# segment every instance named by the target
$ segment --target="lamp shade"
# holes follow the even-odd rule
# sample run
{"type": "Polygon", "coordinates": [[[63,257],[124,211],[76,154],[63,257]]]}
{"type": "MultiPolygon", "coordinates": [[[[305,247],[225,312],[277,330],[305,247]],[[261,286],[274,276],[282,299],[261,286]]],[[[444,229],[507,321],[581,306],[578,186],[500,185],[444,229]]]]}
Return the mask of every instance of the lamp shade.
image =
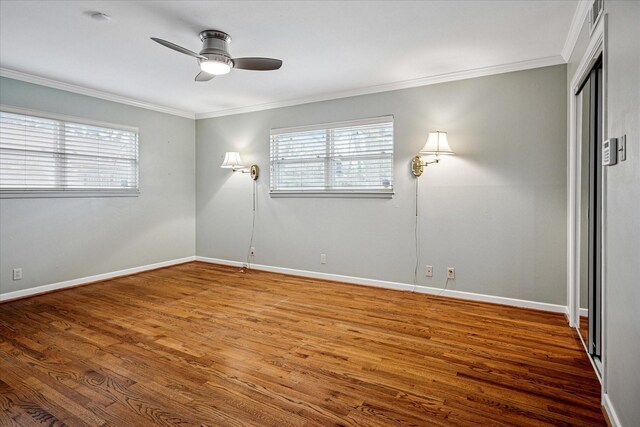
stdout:
{"type": "Polygon", "coordinates": [[[429,133],[427,141],[425,145],[419,152],[420,154],[427,155],[453,155],[454,153],[451,149],[448,142],[446,132],[435,131],[429,133]]]}
{"type": "Polygon", "coordinates": [[[221,166],[221,168],[230,168],[234,169],[243,167],[241,158],[239,153],[237,152],[227,152],[226,151],[224,160],[221,166]]]}

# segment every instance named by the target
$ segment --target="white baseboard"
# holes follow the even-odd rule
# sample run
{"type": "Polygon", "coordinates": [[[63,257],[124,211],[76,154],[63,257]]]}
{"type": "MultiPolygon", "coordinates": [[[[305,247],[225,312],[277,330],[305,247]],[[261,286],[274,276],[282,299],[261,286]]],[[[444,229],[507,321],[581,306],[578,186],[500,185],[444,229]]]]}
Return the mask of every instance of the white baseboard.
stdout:
{"type": "MultiPolygon", "coordinates": [[[[584,308],[579,308],[579,316],[582,317],[588,317],[588,309],[584,308]]],[[[568,320],[571,318],[569,311],[569,307],[568,306],[564,307],[566,308],[565,314],[568,320]]],[[[569,321],[569,326],[574,328],[578,328],[579,326],[576,319],[576,324],[571,324],[569,321]]]]}
{"type": "Polygon", "coordinates": [[[180,258],[142,266],[91,276],[50,284],[23,290],[0,294],[0,301],[7,301],[52,291],[108,279],[160,268],[183,263],[193,261],[197,258],[194,256],[180,258]]]}
{"type": "MultiPolygon", "coordinates": [[[[493,303],[534,309],[552,312],[563,313],[567,312],[567,306],[496,296],[473,293],[453,290],[447,290],[419,285],[415,287],[411,284],[371,279],[349,276],[318,272],[255,264],[250,264],[252,269],[270,272],[327,280],[399,290],[439,295],[461,299],[493,303]]],[[[196,261],[232,266],[242,267],[245,263],[241,262],[207,257],[195,256],[196,261]]]]}
{"type": "MultiPolygon", "coordinates": [[[[563,313],[567,311],[566,306],[497,296],[488,295],[452,290],[447,290],[419,285],[414,287],[410,284],[357,277],[295,269],[255,264],[251,264],[251,268],[263,271],[355,284],[405,291],[414,291],[420,293],[440,295],[449,297],[535,309],[552,312],[559,312],[563,313]]],[[[242,267],[243,262],[197,256],[192,256],[107,273],[70,280],[23,290],[0,294],[0,301],[7,301],[15,299],[94,282],[137,273],[192,261],[199,261],[217,264],[242,267]]]]}
{"type": "Polygon", "coordinates": [[[610,421],[613,427],[622,427],[621,423],[607,393],[604,393],[602,397],[602,404],[606,411],[610,421]]]}

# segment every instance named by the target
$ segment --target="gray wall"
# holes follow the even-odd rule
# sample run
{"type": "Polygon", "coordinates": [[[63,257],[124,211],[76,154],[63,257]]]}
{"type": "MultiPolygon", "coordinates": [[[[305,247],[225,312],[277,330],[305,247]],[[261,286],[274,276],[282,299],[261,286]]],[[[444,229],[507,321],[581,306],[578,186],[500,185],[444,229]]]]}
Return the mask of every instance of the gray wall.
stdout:
{"type": "Polygon", "coordinates": [[[257,253],[254,263],[407,283],[414,282],[414,192],[416,181],[409,172],[409,160],[424,144],[428,130],[448,130],[450,143],[457,155],[427,169],[419,181],[421,216],[419,284],[442,288],[447,266],[456,267],[456,280],[449,284],[450,289],[560,304],[566,304],[566,67],[562,65],[416,88],[196,121],[197,221],[196,253],[201,256],[240,261],[245,259],[251,228],[251,180],[247,176],[219,168],[225,151],[240,151],[246,163],[258,163],[263,173],[257,183],[258,211],[254,243],[257,253]],[[395,115],[395,196],[392,200],[269,198],[269,129],[378,116],[395,115]],[[434,265],[434,278],[424,277],[424,265],[434,265]],[[319,253],[327,253],[328,263],[320,264],[319,253]]]}
{"type": "Polygon", "coordinates": [[[4,293],[194,255],[195,249],[195,163],[194,154],[195,128],[193,120],[160,113],[9,79],[1,78],[0,83],[0,102],[4,104],[84,118],[138,127],[140,139],[140,196],[121,198],[72,198],[0,199],[0,292],[4,293]],[[23,268],[23,280],[12,281],[12,270],[15,266],[23,268]]]}
{"type": "Polygon", "coordinates": [[[606,329],[607,382],[609,396],[624,426],[640,426],[640,420],[640,311],[640,59],[640,2],[607,1],[604,10],[609,14],[608,69],[608,133],[611,138],[627,134],[627,161],[614,167],[607,168],[606,179],[605,226],[607,322],[606,329]]]}
{"type": "MultiPolygon", "coordinates": [[[[640,425],[640,408],[638,404],[640,393],[640,311],[638,305],[640,301],[640,137],[640,51],[637,46],[640,39],[640,2],[624,1],[605,1],[605,11],[608,15],[608,61],[605,65],[608,74],[607,83],[608,137],[627,135],[627,160],[613,167],[605,168],[606,184],[604,199],[605,219],[605,272],[606,314],[605,345],[607,393],[622,425],[626,427],[640,425]]],[[[572,79],[589,42],[588,23],[584,24],[567,69],[567,81],[572,79]]]]}

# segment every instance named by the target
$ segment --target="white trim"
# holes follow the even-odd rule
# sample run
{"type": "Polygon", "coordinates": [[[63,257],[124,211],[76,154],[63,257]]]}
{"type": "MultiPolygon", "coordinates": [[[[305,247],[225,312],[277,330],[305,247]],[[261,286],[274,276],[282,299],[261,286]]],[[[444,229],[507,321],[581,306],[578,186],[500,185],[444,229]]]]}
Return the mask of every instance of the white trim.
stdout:
{"type": "MultiPolygon", "coordinates": [[[[390,289],[405,291],[413,291],[426,294],[432,294],[461,299],[499,304],[540,310],[559,313],[566,313],[567,306],[504,297],[480,294],[461,291],[449,290],[445,290],[438,288],[387,281],[342,275],[281,267],[262,265],[251,263],[250,268],[257,270],[283,274],[325,280],[390,289]]],[[[246,264],[242,262],[208,257],[196,256],[194,260],[203,262],[238,267],[242,267],[246,264]]]]}
{"type": "Polygon", "coordinates": [[[395,193],[394,191],[365,192],[363,191],[344,191],[340,192],[334,191],[328,191],[324,192],[320,191],[283,191],[270,191],[269,194],[271,198],[360,198],[383,199],[390,199],[394,197],[395,193]]]}
{"type": "Polygon", "coordinates": [[[139,189],[117,191],[116,189],[102,190],[97,189],[87,190],[68,190],[60,189],[51,191],[41,190],[0,190],[0,199],[24,199],[47,198],[95,198],[118,197],[139,197],[140,193],[139,189]]]}
{"type": "Polygon", "coordinates": [[[137,273],[188,262],[194,261],[196,257],[192,256],[165,261],[117,271],[106,273],[45,285],[23,290],[5,293],[0,293],[0,301],[6,301],[44,293],[94,282],[137,273]]]}
{"type": "Polygon", "coordinates": [[[597,58],[603,49],[604,35],[604,25],[603,21],[600,21],[590,40],[589,44],[571,81],[571,94],[575,95],[582,83],[586,78],[597,58]]]}
{"type": "Polygon", "coordinates": [[[589,11],[591,2],[587,0],[578,1],[570,26],[562,51],[561,56],[568,62],[573,52],[581,30],[589,11]]]}
{"type": "Polygon", "coordinates": [[[460,71],[436,75],[415,79],[332,93],[295,99],[229,109],[199,113],[195,115],[196,120],[210,118],[246,113],[304,104],[383,92],[429,85],[466,79],[551,66],[567,63],[562,56],[553,56],[493,66],[460,71]]]}
{"type": "Polygon", "coordinates": [[[370,118],[357,119],[337,122],[329,122],[317,124],[280,128],[272,128],[270,131],[270,136],[275,136],[289,133],[314,131],[355,126],[363,126],[389,123],[394,124],[394,115],[387,115],[385,116],[381,116],[370,118]]]}
{"type": "Polygon", "coordinates": [[[607,414],[612,425],[612,427],[622,427],[622,424],[613,406],[608,393],[603,393],[602,400],[602,405],[607,413],[607,414]]]}
{"type": "MultiPolygon", "coordinates": [[[[580,146],[578,142],[577,115],[578,110],[576,93],[599,55],[603,51],[604,41],[604,25],[602,20],[596,29],[573,77],[569,89],[569,130],[568,153],[568,170],[569,188],[567,200],[567,222],[568,228],[567,251],[568,260],[567,271],[567,289],[570,326],[576,327],[579,315],[578,311],[579,305],[578,285],[579,275],[579,222],[578,218],[579,206],[579,190],[578,185],[580,178],[579,162],[580,146]]],[[[603,92],[603,103],[606,99],[603,92]]]]}
{"type": "MultiPolygon", "coordinates": [[[[602,222],[601,255],[601,289],[602,293],[601,300],[601,355],[600,359],[602,364],[602,392],[604,396],[608,390],[607,377],[607,366],[608,356],[607,346],[608,342],[607,335],[607,297],[608,293],[607,278],[607,210],[607,185],[608,167],[601,166],[603,171],[601,184],[602,190],[602,205],[600,213],[600,217],[602,222]]],[[[608,120],[608,17],[603,8],[598,24],[591,37],[598,37],[598,31],[602,31],[602,102],[603,106],[602,117],[602,139],[603,141],[609,138],[608,120]]]]}
{"type": "Polygon", "coordinates": [[[593,12],[593,6],[595,6],[595,0],[590,0],[589,11],[588,16],[589,28],[589,32],[590,36],[593,33],[599,22],[602,18],[604,14],[604,0],[600,4],[601,7],[595,19],[592,14],[593,12]]]}
{"type": "MultiPolygon", "coordinates": [[[[573,310],[575,317],[575,327],[579,329],[580,323],[579,317],[582,316],[580,307],[581,291],[579,286],[581,275],[581,266],[580,253],[582,233],[582,214],[581,210],[583,201],[581,192],[582,170],[582,161],[583,149],[582,144],[583,132],[582,125],[577,127],[578,119],[583,117],[583,106],[584,100],[582,94],[579,98],[574,94],[576,106],[574,120],[576,124],[576,132],[575,136],[576,144],[574,147],[575,173],[574,180],[575,178],[576,192],[575,197],[573,218],[575,222],[574,227],[575,251],[573,255],[575,257],[574,276],[574,280],[575,288],[573,292],[573,305],[568,304],[568,307],[577,307],[573,310]]],[[[585,342],[585,349],[590,356],[585,342]]],[[[588,315],[588,307],[586,310],[588,315]]]]}
{"type": "MultiPolygon", "coordinates": [[[[582,311],[579,306],[579,288],[578,284],[579,260],[579,222],[578,218],[579,206],[579,187],[580,175],[579,146],[577,124],[578,98],[576,94],[598,57],[602,54],[603,62],[603,86],[602,101],[603,105],[602,126],[602,137],[604,141],[608,136],[607,118],[608,106],[608,50],[607,45],[608,23],[608,15],[604,14],[591,35],[589,44],[571,81],[569,89],[569,106],[570,110],[569,125],[569,160],[568,225],[568,278],[567,283],[569,299],[568,303],[569,321],[571,326],[576,327],[582,311]]],[[[602,320],[601,351],[600,363],[594,360],[587,350],[587,345],[583,342],[587,354],[602,385],[602,403],[610,417],[613,426],[621,426],[607,395],[607,343],[606,330],[607,319],[606,252],[606,167],[600,166],[602,173],[602,203],[601,218],[602,222],[601,261],[602,311],[600,315],[602,320]]]]}
{"type": "Polygon", "coordinates": [[[0,77],[4,77],[84,95],[141,108],[192,119],[202,119],[232,115],[310,103],[383,92],[429,85],[460,80],[557,65],[567,63],[562,55],[552,56],[487,67],[459,71],[403,81],[326,94],[295,99],[214,111],[198,113],[176,109],[84,87],[38,76],[5,68],[0,68],[0,77]]]}
{"type": "Polygon", "coordinates": [[[580,163],[579,159],[580,151],[580,145],[578,142],[578,130],[576,124],[578,108],[578,99],[575,95],[573,90],[570,90],[569,97],[569,118],[568,165],[567,170],[569,185],[567,196],[567,302],[569,322],[569,326],[574,327],[578,327],[578,317],[576,309],[579,305],[580,297],[578,294],[578,282],[580,279],[580,261],[579,257],[580,249],[580,222],[578,212],[580,212],[580,192],[577,186],[580,179],[580,163]]]}
{"type": "Polygon", "coordinates": [[[66,91],[119,103],[155,111],[191,119],[195,119],[195,114],[192,112],[176,109],[155,104],[105,92],[76,85],[46,78],[17,71],[5,68],[0,68],[0,77],[3,77],[66,91]]]}
{"type": "MultiPolygon", "coordinates": [[[[588,309],[586,308],[579,308],[579,316],[582,317],[588,317],[588,309]]],[[[567,305],[567,309],[565,312],[566,315],[569,316],[569,308],[567,305]]],[[[580,325],[576,325],[577,328],[580,325]]]]}

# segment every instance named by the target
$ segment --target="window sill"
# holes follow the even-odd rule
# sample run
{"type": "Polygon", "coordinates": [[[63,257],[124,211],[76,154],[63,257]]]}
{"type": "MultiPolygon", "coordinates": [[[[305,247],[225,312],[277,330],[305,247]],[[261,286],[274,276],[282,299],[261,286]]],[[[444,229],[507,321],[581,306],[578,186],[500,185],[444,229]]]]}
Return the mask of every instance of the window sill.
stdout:
{"type": "Polygon", "coordinates": [[[59,190],[59,191],[34,190],[30,191],[0,191],[0,199],[20,199],[43,198],[96,198],[119,197],[138,197],[140,193],[138,190],[132,191],[113,191],[104,190],[82,191],[59,190]]]}
{"type": "Polygon", "coordinates": [[[278,192],[270,192],[270,197],[275,198],[366,198],[387,199],[391,199],[395,192],[320,192],[322,191],[315,192],[311,191],[303,192],[284,192],[280,191],[278,192]]]}

